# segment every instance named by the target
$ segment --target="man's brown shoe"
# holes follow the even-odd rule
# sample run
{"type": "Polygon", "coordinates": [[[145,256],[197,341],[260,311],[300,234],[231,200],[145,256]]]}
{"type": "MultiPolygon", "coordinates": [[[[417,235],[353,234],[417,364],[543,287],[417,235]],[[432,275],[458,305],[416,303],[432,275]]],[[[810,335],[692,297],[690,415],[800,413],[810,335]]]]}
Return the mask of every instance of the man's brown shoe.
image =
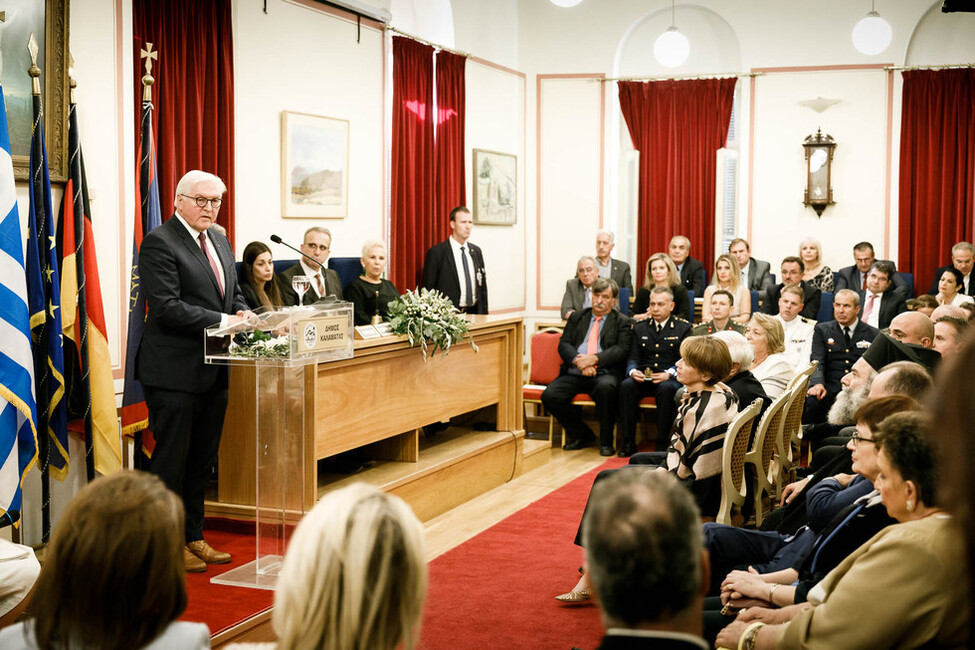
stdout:
{"type": "Polygon", "coordinates": [[[206,563],[194,554],[188,547],[184,547],[184,558],[185,570],[190,573],[198,573],[206,571],[206,563]]]}
{"type": "Polygon", "coordinates": [[[231,562],[231,556],[229,553],[218,551],[212,548],[206,541],[201,539],[187,544],[187,548],[198,558],[207,564],[224,564],[231,562]]]}

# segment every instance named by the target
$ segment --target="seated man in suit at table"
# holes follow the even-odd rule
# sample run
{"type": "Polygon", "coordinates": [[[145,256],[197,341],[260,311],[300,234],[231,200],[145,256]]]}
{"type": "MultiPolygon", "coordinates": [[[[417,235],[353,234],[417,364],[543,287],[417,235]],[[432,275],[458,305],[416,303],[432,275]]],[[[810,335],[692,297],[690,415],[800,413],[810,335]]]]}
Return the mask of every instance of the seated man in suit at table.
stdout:
{"type": "Polygon", "coordinates": [[[632,334],[628,318],[613,308],[618,297],[618,288],[612,280],[597,278],[593,284],[592,307],[574,312],[569,318],[561,337],[558,349],[563,362],[559,376],[543,390],[541,399],[545,409],[556,418],[565,431],[566,442],[565,449],[574,450],[587,446],[596,438],[589,427],[583,422],[579,408],[571,403],[578,393],[587,393],[594,399],[600,430],[600,454],[607,456],[614,454],[613,433],[616,416],[619,381],[625,367],[632,334]]]}
{"type": "Polygon", "coordinates": [[[895,275],[893,264],[885,261],[877,261],[871,267],[867,275],[866,290],[860,293],[862,306],[860,317],[863,321],[880,330],[888,328],[894,317],[907,310],[905,297],[898,293],[891,280],[895,275]]]}
{"type": "Polygon", "coordinates": [[[704,295],[704,267],[701,262],[689,256],[691,245],[690,239],[681,235],[677,235],[672,238],[669,244],[668,253],[678,270],[682,284],[687,289],[694,292],[696,298],[704,295]]]}
{"type": "Polygon", "coordinates": [[[862,295],[866,288],[867,276],[874,263],[879,261],[889,263],[893,269],[890,278],[894,291],[906,299],[910,293],[911,289],[903,279],[896,272],[896,266],[891,260],[876,260],[873,246],[870,242],[864,241],[856,244],[853,250],[855,264],[839,269],[834,287],[835,291],[846,288],[853,290],[862,295]]]}
{"type": "Polygon", "coordinates": [[[298,305],[299,297],[292,285],[293,278],[297,275],[307,276],[311,282],[311,287],[303,300],[306,305],[333,294],[339,300],[343,299],[341,280],[335,270],[325,268],[329,255],[332,238],[329,229],[315,226],[306,230],[300,250],[318,262],[321,266],[304,257],[299,258],[298,263],[279,274],[277,279],[284,306],[298,305]]]}
{"type": "Polygon", "coordinates": [[[587,564],[606,631],[598,650],[633,648],[660,648],[698,650],[707,647],[702,638],[703,595],[710,581],[708,555],[704,552],[699,510],[689,491],[665,473],[639,470],[618,472],[597,484],[583,527],[587,564]]]}
{"type": "MultiPolygon", "coordinates": [[[[772,284],[772,278],[770,272],[770,263],[756,259],[751,257],[750,246],[748,242],[741,238],[735,238],[729,246],[729,253],[734,256],[739,265],[741,276],[740,283],[750,291],[765,292],[772,284]]],[[[754,310],[758,305],[753,305],[754,310]]]]}
{"type": "Polygon", "coordinates": [[[421,284],[422,288],[438,290],[450,299],[454,306],[463,313],[478,314],[488,314],[488,291],[484,259],[481,248],[469,242],[473,226],[472,215],[466,207],[460,206],[451,210],[449,217],[452,233],[448,239],[433,246],[426,253],[423,268],[421,284]]]}
{"type": "Polygon", "coordinates": [[[816,321],[821,301],[821,291],[810,283],[801,279],[804,272],[804,264],[799,257],[789,256],[782,260],[780,267],[782,282],[767,289],[761,308],[762,313],[775,316],[779,309],[779,301],[783,287],[789,285],[797,285],[803,290],[804,302],[800,314],[809,319],[816,321]]]}
{"type": "Polygon", "coordinates": [[[677,412],[675,396],[681,385],[676,378],[676,364],[680,357],[681,342],[690,334],[691,326],[686,320],[672,314],[674,303],[673,295],[668,287],[657,286],[651,290],[649,308],[650,318],[637,322],[634,328],[626,370],[627,376],[620,385],[619,396],[621,445],[619,456],[631,456],[636,452],[635,431],[640,401],[645,397],[655,397],[657,422],[657,450],[667,450],[670,441],[671,431],[677,412]]]}
{"type": "Polygon", "coordinates": [[[582,256],[577,263],[577,272],[576,277],[567,281],[565,291],[561,305],[561,317],[566,320],[572,313],[592,306],[592,284],[600,276],[595,258],[588,256],[582,256]]]}
{"type": "Polygon", "coordinates": [[[744,335],[745,329],[744,324],[732,320],[730,316],[734,301],[734,297],[730,291],[719,289],[712,293],[710,303],[710,313],[713,319],[693,327],[692,336],[709,335],[719,331],[732,330],[744,335]]]}
{"type": "Polygon", "coordinates": [[[615,234],[607,229],[602,229],[597,232],[596,241],[596,249],[597,253],[595,258],[600,277],[608,278],[614,280],[620,289],[627,289],[633,296],[633,289],[629,264],[625,262],[611,257],[611,253],[615,246],[615,234]]]}
{"type": "Polygon", "coordinates": [[[814,329],[811,360],[819,363],[810,378],[803,418],[803,423],[816,424],[824,422],[827,414],[841,388],[841,381],[878,335],[879,331],[858,318],[859,296],[851,290],[845,289],[838,292],[834,299],[834,320],[818,323],[814,329]]]}

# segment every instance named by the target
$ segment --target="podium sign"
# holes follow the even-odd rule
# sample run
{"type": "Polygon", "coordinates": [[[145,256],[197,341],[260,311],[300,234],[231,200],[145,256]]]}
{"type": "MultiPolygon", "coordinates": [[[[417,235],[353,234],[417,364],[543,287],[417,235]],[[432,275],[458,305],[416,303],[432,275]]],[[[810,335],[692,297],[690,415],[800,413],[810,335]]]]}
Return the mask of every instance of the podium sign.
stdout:
{"type": "Polygon", "coordinates": [[[305,503],[305,440],[313,438],[314,423],[305,420],[306,391],[313,391],[310,365],[353,357],[353,320],[351,303],[339,302],[275,310],[256,310],[255,317],[234,326],[208,328],[205,337],[205,359],[207,363],[253,365],[255,378],[252,398],[256,437],[255,560],[212,578],[212,583],[274,590],[291,534],[303,515],[313,504],[305,503]]]}

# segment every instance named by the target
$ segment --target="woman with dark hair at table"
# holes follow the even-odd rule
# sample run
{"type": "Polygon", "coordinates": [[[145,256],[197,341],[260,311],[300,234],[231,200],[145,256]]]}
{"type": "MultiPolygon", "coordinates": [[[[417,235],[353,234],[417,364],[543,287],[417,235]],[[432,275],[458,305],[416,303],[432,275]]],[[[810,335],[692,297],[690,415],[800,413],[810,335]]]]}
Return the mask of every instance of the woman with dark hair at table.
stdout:
{"type": "Polygon", "coordinates": [[[256,241],[248,244],[244,249],[240,276],[241,281],[240,286],[245,301],[252,310],[261,307],[270,309],[279,307],[283,305],[278,285],[275,280],[273,261],[269,247],[262,242],[256,241]]]}
{"type": "Polygon", "coordinates": [[[68,505],[55,530],[30,604],[30,619],[0,631],[0,648],[7,650],[68,650],[96,648],[100,650],[162,650],[172,648],[191,650],[210,648],[209,630],[205,624],[176,621],[187,606],[184,561],[183,505],[158,477],[138,471],[121,471],[97,479],[80,490],[68,505]]]}
{"type": "Polygon", "coordinates": [[[378,240],[367,240],[361,249],[361,262],[364,272],[362,276],[356,278],[344,290],[345,298],[354,303],[354,322],[356,326],[370,324],[373,318],[378,315],[382,320],[388,319],[388,303],[399,298],[400,294],[392,282],[382,277],[386,270],[387,260],[387,251],[384,243],[378,240]]]}
{"type": "Polygon", "coordinates": [[[743,610],[736,621],[717,634],[717,647],[761,649],[784,648],[914,648],[918,647],[967,648],[970,610],[967,583],[957,577],[965,565],[962,541],[950,517],[941,510],[938,489],[942,461],[932,441],[932,422],[922,413],[899,413],[884,419],[874,438],[879,469],[876,485],[888,514],[899,523],[883,529],[846,558],[807,594],[807,603],[775,609],[754,606],[743,610]]]}

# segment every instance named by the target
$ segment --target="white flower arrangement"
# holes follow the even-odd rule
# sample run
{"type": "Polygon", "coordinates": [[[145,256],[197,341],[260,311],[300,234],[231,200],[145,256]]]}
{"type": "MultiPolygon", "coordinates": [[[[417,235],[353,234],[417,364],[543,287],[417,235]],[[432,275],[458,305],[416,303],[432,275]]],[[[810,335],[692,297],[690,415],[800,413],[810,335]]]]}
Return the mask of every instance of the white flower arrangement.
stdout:
{"type": "Polygon", "coordinates": [[[229,353],[233,356],[253,358],[283,358],[289,356],[291,349],[291,336],[286,334],[273,337],[261,330],[254,330],[246,335],[243,343],[230,342],[229,353]]]}
{"type": "MultiPolygon", "coordinates": [[[[396,334],[407,335],[411,347],[420,344],[424,360],[427,360],[428,340],[432,343],[432,355],[440,349],[445,357],[449,352],[451,345],[461,342],[469,334],[468,323],[445,295],[435,290],[421,289],[417,291],[408,291],[396,300],[389,303],[390,328],[396,334]]],[[[474,340],[470,337],[472,348],[478,350],[474,340]]]]}

